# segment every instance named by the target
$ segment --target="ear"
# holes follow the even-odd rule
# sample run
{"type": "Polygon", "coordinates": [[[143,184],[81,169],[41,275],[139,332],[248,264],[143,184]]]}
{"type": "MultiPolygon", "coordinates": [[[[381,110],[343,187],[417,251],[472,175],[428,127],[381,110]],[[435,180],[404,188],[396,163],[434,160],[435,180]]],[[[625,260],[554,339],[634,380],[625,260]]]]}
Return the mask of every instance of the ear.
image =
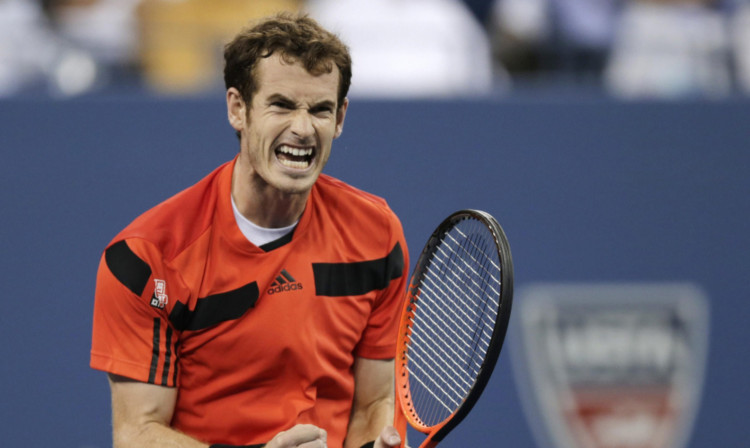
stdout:
{"type": "Polygon", "coordinates": [[[334,138],[338,138],[342,134],[345,117],[349,102],[347,97],[345,98],[341,106],[337,109],[336,124],[336,128],[334,138]]]}
{"type": "Polygon", "coordinates": [[[232,87],[227,90],[226,97],[228,119],[231,126],[238,132],[242,131],[245,127],[247,119],[247,107],[239,91],[236,88],[232,87]]]}

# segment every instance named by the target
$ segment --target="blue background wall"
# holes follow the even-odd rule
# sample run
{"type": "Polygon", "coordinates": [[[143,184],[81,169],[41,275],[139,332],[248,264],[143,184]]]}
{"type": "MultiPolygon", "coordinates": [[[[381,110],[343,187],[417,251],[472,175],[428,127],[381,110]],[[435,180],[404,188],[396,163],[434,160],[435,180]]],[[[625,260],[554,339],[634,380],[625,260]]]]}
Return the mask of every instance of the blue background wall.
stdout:
{"type": "MultiPolygon", "coordinates": [[[[401,217],[414,260],[429,232],[446,213],[469,206],[489,211],[500,220],[513,246],[517,287],[534,282],[691,281],[703,287],[711,301],[711,334],[705,390],[690,446],[745,446],[750,438],[750,390],[748,269],[750,204],[750,102],[617,103],[600,100],[502,100],[419,102],[352,102],[343,135],[334,145],[334,153],[326,172],[386,198],[401,217]]],[[[3,447],[108,447],[110,443],[109,395],[105,375],[87,368],[95,273],[101,250],[118,231],[141,212],[187,186],[236,153],[237,144],[220,99],[167,100],[136,96],[92,98],[61,102],[30,99],[0,101],[0,231],[2,296],[0,360],[0,431],[3,447]]],[[[507,349],[479,406],[445,443],[457,447],[535,447],[518,398],[507,349]]]]}

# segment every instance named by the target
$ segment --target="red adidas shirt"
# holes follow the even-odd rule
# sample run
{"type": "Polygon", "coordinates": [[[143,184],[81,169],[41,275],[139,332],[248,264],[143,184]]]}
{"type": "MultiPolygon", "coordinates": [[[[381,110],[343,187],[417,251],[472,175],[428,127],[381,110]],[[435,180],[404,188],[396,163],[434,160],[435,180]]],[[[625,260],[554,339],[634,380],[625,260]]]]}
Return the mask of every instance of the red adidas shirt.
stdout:
{"type": "Polygon", "coordinates": [[[277,433],[299,423],[311,423],[328,430],[329,447],[341,446],[346,434],[354,387],[351,369],[355,356],[385,360],[395,356],[396,330],[407,279],[408,253],[401,225],[384,201],[322,174],[312,190],[306,209],[292,235],[260,248],[248,242],[236,224],[231,205],[230,187],[234,162],[228,162],[201,181],[140,216],[111,242],[102,256],[97,279],[91,358],[91,367],[137,380],[180,389],[171,426],[204,442],[240,445],[267,442],[277,433]]]}

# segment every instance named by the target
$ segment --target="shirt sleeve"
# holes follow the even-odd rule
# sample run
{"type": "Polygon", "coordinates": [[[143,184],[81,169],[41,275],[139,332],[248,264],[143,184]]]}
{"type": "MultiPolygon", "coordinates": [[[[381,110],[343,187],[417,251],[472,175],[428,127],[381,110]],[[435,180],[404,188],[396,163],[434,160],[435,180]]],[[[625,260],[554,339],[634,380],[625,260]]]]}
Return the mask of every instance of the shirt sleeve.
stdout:
{"type": "Polygon", "coordinates": [[[107,247],[101,258],[97,276],[90,364],[92,368],[144,382],[172,387],[177,386],[177,356],[178,334],[170,324],[167,313],[171,283],[167,271],[153,246],[142,240],[131,239],[117,241],[107,247]]]}
{"type": "Polygon", "coordinates": [[[373,359],[391,359],[395,357],[397,341],[397,331],[403,306],[408,278],[409,262],[408,250],[401,225],[394,214],[391,235],[391,249],[386,258],[387,262],[385,271],[389,281],[386,287],[379,292],[374,304],[367,326],[358,345],[355,349],[355,356],[373,359]]]}

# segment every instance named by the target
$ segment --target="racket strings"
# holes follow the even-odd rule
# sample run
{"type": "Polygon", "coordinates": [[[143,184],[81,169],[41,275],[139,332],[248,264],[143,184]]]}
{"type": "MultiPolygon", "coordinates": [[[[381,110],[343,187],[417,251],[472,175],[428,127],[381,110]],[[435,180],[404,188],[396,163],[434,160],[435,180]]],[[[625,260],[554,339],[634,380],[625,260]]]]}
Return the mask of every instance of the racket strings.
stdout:
{"type": "MultiPolygon", "coordinates": [[[[454,325],[444,327],[455,333],[456,330],[460,331],[464,337],[458,341],[468,342],[466,341],[472,337],[468,333],[465,326],[460,325],[461,322],[471,321],[473,318],[468,315],[465,311],[459,308],[457,313],[436,315],[425,310],[426,317],[432,315],[441,321],[433,323],[438,326],[446,321],[454,325]]],[[[428,300],[433,299],[438,302],[440,306],[451,307],[455,307],[457,303],[448,303],[440,292],[442,287],[447,289],[448,285],[442,284],[437,284],[429,278],[426,283],[434,283],[431,285],[425,285],[423,289],[429,293],[428,300]]],[[[474,313],[475,315],[474,319],[479,318],[478,314],[474,313]]]]}
{"type": "MultiPolygon", "coordinates": [[[[452,287],[456,288],[460,288],[471,295],[476,299],[476,303],[482,303],[488,299],[483,285],[475,279],[482,278],[487,274],[486,269],[481,274],[470,266],[466,270],[456,264],[451,258],[455,253],[446,254],[441,247],[436,253],[434,260],[436,262],[440,262],[442,266],[447,267],[455,266],[456,267],[445,272],[442,277],[434,276],[427,279],[437,287],[448,288],[452,287]],[[461,285],[456,282],[464,281],[472,284],[468,285],[461,285]]],[[[468,309],[477,319],[481,318],[481,314],[484,310],[477,310],[470,306],[468,309]]],[[[487,287],[495,294],[495,290],[488,283],[487,287]]],[[[464,260],[460,260],[463,265],[468,265],[464,260]]],[[[497,305],[497,302],[491,300],[492,296],[489,297],[493,304],[497,305]]],[[[493,327],[489,326],[490,334],[493,327]]],[[[465,311],[461,310],[465,316],[465,311]]],[[[467,315],[467,319],[471,319],[467,315]]],[[[499,291],[497,293],[499,297],[499,291]]]]}
{"type": "Polygon", "coordinates": [[[491,340],[498,309],[501,285],[500,278],[501,269],[494,238],[484,224],[473,220],[463,220],[450,230],[436,249],[418,287],[415,310],[412,320],[407,367],[410,376],[412,401],[419,418],[428,426],[437,424],[452,414],[464,400],[478,375],[491,340]]]}
{"type": "MultiPolygon", "coordinates": [[[[451,326],[444,326],[439,322],[429,313],[420,313],[419,318],[429,321],[425,324],[427,330],[433,338],[451,338],[458,343],[453,346],[449,345],[445,347],[456,357],[471,357],[472,346],[467,342],[471,337],[464,328],[451,326]],[[462,336],[458,334],[457,330],[461,332],[462,336]]],[[[430,341],[426,340],[421,336],[421,332],[413,336],[419,343],[426,344],[430,341]]],[[[482,365],[475,361],[478,369],[482,365]]]]}
{"type": "MultiPolygon", "coordinates": [[[[467,252],[467,254],[471,259],[472,263],[469,263],[462,259],[464,265],[476,276],[481,276],[488,281],[487,285],[499,298],[501,283],[499,278],[496,279],[491,275],[500,271],[499,265],[495,264],[491,258],[486,258],[478,259],[472,256],[471,252],[467,252]],[[481,268],[483,272],[476,272],[475,267],[481,268]],[[489,266],[485,266],[484,262],[489,263],[489,266]]],[[[475,244],[470,238],[458,229],[455,231],[465,238],[478,251],[483,255],[487,255],[484,249],[475,244]]],[[[460,244],[453,235],[449,234],[445,236],[456,244],[460,244]]]]}
{"type": "MultiPolygon", "coordinates": [[[[446,357],[452,361],[455,366],[447,368],[441,365],[436,366],[443,375],[451,375],[456,369],[465,368],[454,360],[455,357],[441,348],[435,349],[433,345],[428,344],[425,340],[418,336],[415,341],[425,346],[425,350],[424,354],[429,356],[426,358],[421,358],[420,352],[415,352],[414,356],[424,362],[418,364],[424,366],[430,369],[431,373],[435,373],[434,363],[427,362],[433,359],[437,359],[441,357],[446,357]]],[[[464,377],[457,377],[455,379],[462,384],[458,384],[448,381],[443,381],[447,388],[453,390],[458,396],[462,392],[453,386],[458,386],[464,388],[470,388],[472,384],[464,377]]],[[[478,365],[477,369],[482,365],[478,365]]]]}

